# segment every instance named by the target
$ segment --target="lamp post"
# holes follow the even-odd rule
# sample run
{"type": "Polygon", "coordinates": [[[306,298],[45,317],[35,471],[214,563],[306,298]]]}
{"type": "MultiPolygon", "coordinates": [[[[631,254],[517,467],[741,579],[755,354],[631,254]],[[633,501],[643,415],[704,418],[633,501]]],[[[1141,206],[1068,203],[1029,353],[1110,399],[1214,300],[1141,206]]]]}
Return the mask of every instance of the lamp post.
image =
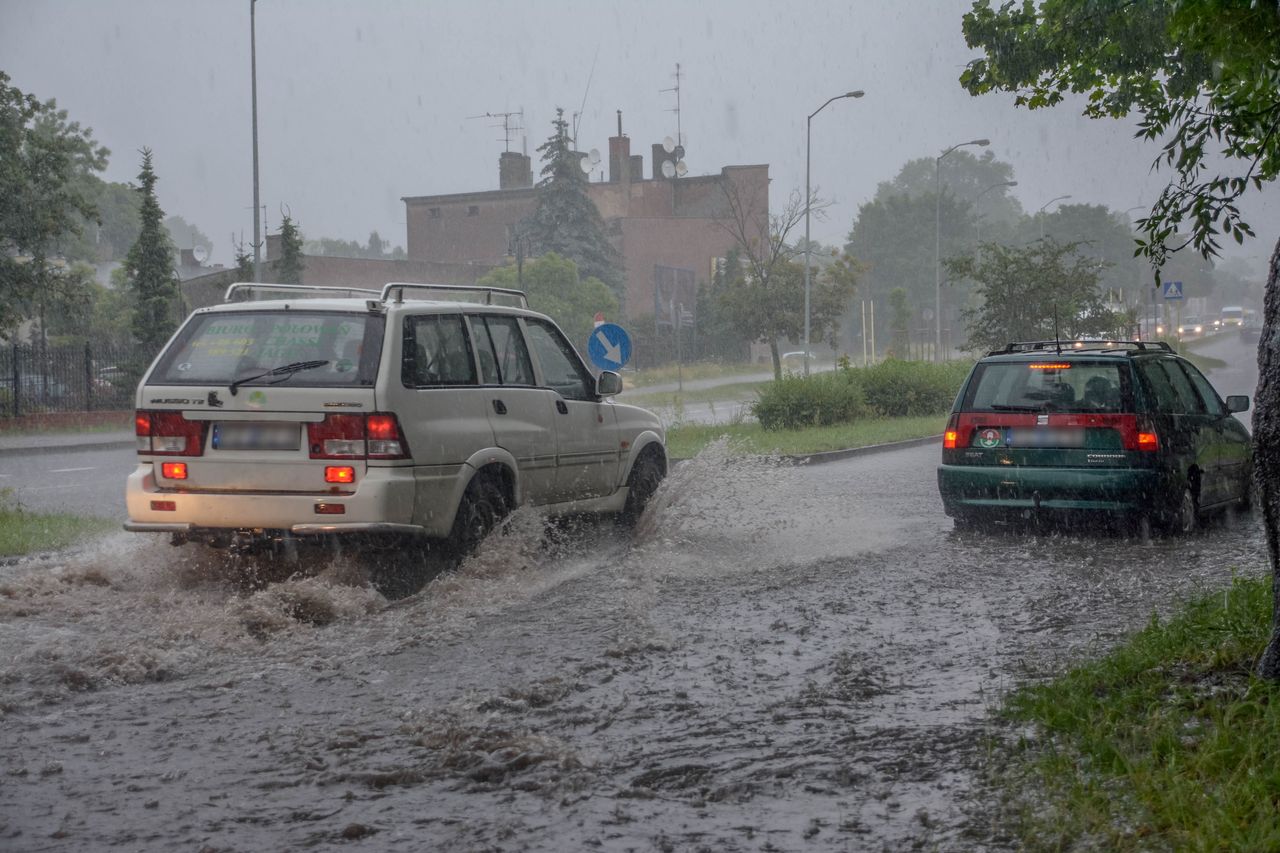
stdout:
{"type": "Polygon", "coordinates": [[[261,282],[261,238],[258,212],[260,208],[259,193],[259,165],[256,75],[256,37],[255,10],[256,0],[250,0],[251,42],[252,129],[253,200],[253,213],[254,225],[253,234],[254,260],[253,265],[255,282],[261,282]]]}
{"type": "Polygon", "coordinates": [[[944,150],[935,160],[935,344],[934,361],[942,361],[941,308],[940,236],[940,201],[941,197],[940,166],[943,159],[958,148],[971,145],[984,147],[990,145],[990,139],[982,138],[956,144],[944,150]]]}
{"type": "Polygon", "coordinates": [[[1015,179],[1009,181],[999,182],[986,187],[978,194],[974,201],[975,213],[975,243],[980,245],[980,227],[981,223],[980,214],[978,210],[978,204],[980,200],[986,193],[998,188],[1005,187],[1013,187],[1019,185],[1015,179]]]}
{"type": "Polygon", "coordinates": [[[1042,240],[1045,237],[1044,214],[1045,209],[1057,201],[1073,198],[1070,194],[1065,194],[1051,199],[1039,208],[1037,212],[1037,217],[1040,222],[1040,236],[1042,240]]]}
{"type": "Polygon", "coordinates": [[[810,238],[810,210],[811,206],[810,185],[811,141],[811,124],[813,117],[835,100],[850,98],[860,98],[864,96],[864,90],[854,90],[830,98],[817,109],[808,115],[806,122],[806,171],[805,194],[805,243],[804,278],[804,375],[809,375],[811,313],[810,258],[811,253],[810,238]]]}

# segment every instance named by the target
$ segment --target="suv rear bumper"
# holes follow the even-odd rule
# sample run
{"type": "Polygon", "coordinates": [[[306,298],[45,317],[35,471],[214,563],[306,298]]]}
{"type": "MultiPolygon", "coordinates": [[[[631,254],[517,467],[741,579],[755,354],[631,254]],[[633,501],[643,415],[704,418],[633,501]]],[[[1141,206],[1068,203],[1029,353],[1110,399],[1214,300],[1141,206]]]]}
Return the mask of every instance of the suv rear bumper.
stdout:
{"type": "Polygon", "coordinates": [[[985,515],[1034,510],[1044,511],[1130,513],[1153,511],[1162,512],[1168,509],[1160,499],[1171,492],[1166,472],[1156,469],[1112,468],[1050,468],[956,465],[944,465],[938,467],[938,484],[946,515],[953,517],[980,517],[985,515]]]}
{"type": "Polygon", "coordinates": [[[282,530],[300,536],[354,533],[397,534],[421,534],[427,531],[413,522],[415,483],[412,467],[368,468],[355,492],[345,494],[272,492],[247,493],[184,491],[157,488],[151,462],[141,463],[128,478],[126,489],[128,519],[123,529],[133,532],[162,532],[189,534],[201,531],[282,530]],[[153,501],[172,503],[172,510],[153,509],[153,501]],[[318,507],[341,508],[341,512],[318,512],[318,507]]]}

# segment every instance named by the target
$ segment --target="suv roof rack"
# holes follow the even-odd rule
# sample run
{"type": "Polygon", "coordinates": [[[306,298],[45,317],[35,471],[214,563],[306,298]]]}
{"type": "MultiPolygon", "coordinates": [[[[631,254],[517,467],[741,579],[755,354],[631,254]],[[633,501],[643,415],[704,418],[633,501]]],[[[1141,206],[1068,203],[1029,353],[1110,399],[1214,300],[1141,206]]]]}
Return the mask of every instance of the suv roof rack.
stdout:
{"type": "Polygon", "coordinates": [[[527,295],[521,290],[482,286],[395,282],[388,282],[381,291],[381,301],[388,302],[394,292],[396,302],[402,302],[405,297],[405,290],[423,290],[440,294],[456,296],[463,294],[474,294],[482,297],[473,301],[488,305],[509,303],[501,301],[495,303],[495,296],[500,300],[511,300],[515,307],[528,309],[527,295]]]}
{"type": "Polygon", "coordinates": [[[341,294],[349,296],[358,295],[378,295],[378,291],[366,288],[310,285],[239,282],[230,285],[224,295],[224,303],[238,301],[235,297],[241,294],[266,293],[276,293],[297,294],[308,293],[319,296],[334,296],[341,294]]]}
{"type": "Polygon", "coordinates": [[[1047,351],[1052,350],[1056,352],[1103,351],[1123,350],[1128,351],[1149,351],[1172,352],[1170,345],[1164,341],[1155,341],[1085,340],[1050,340],[1011,342],[1001,349],[990,351],[988,355],[995,355],[1047,351]]]}

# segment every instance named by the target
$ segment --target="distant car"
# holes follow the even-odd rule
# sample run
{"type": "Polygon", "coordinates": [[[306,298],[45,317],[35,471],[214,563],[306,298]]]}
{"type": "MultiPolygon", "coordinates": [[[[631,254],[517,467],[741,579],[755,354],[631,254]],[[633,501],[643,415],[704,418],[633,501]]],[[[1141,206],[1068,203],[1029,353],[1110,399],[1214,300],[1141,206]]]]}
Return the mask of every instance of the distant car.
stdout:
{"type": "Polygon", "coordinates": [[[807,355],[805,351],[793,351],[785,353],[780,356],[781,361],[784,367],[799,362],[802,366],[807,359],[811,364],[816,356],[811,350],[807,355]]]}
{"type": "Polygon", "coordinates": [[[1183,319],[1177,330],[1180,337],[1190,337],[1202,335],[1204,332],[1204,324],[1198,316],[1188,316],[1183,319]]]}
{"type": "Polygon", "coordinates": [[[945,432],[938,482],[944,509],[959,528],[987,523],[1052,518],[1069,520],[1101,515],[1183,532],[1195,529],[1203,511],[1251,503],[1252,456],[1249,432],[1232,414],[1249,409],[1249,397],[1237,394],[1222,400],[1203,374],[1163,342],[1039,342],[1012,343],[978,361],[959,393],[945,432]]]}

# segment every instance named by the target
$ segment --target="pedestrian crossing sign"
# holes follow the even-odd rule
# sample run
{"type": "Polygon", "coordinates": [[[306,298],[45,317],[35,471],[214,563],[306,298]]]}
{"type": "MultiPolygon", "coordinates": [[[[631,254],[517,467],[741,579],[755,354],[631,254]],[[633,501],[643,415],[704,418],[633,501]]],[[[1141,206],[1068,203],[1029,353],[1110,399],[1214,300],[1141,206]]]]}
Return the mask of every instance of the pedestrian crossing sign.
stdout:
{"type": "Polygon", "coordinates": [[[1163,297],[1167,300],[1183,300],[1183,290],[1181,281],[1169,281],[1164,283],[1163,290],[1163,297]]]}

